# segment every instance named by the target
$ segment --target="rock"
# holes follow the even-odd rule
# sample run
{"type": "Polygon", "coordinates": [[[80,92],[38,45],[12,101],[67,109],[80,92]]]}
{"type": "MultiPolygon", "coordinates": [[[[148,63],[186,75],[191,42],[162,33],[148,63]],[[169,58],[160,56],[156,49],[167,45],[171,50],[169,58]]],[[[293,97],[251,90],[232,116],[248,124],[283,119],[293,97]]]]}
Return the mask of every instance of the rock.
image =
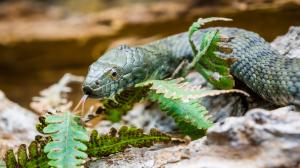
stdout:
{"type": "Polygon", "coordinates": [[[18,104],[14,103],[7,99],[2,91],[0,91],[0,160],[4,155],[5,151],[9,148],[14,148],[20,145],[21,144],[29,144],[34,138],[38,133],[35,129],[35,124],[37,123],[37,119],[38,119],[36,115],[30,111],[19,106],[18,104]]]}
{"type": "Polygon", "coordinates": [[[300,59],[300,27],[292,26],[291,28],[290,26],[288,33],[285,35],[277,37],[272,43],[271,42],[272,47],[276,48],[282,55],[289,57],[299,57],[300,59]]]}
{"type": "Polygon", "coordinates": [[[151,149],[141,148],[143,149],[132,148],[123,153],[115,154],[97,161],[93,161],[88,164],[90,168],[102,167],[119,168],[123,167],[132,168],[156,168],[160,167],[171,168],[175,167],[194,168],[220,167],[225,168],[258,168],[265,167],[269,168],[282,167],[291,168],[300,166],[300,121],[300,112],[294,112],[293,107],[285,107],[272,111],[268,111],[261,109],[254,109],[250,111],[243,117],[232,117],[226,118],[223,122],[219,122],[208,130],[207,137],[192,142],[188,145],[183,145],[161,149],[154,147],[151,149]]]}
{"type": "Polygon", "coordinates": [[[80,84],[83,82],[84,78],[83,76],[78,76],[68,73],[66,73],[58,82],[45,89],[41,91],[40,92],[40,96],[36,96],[32,98],[33,102],[30,103],[30,107],[36,112],[41,115],[45,115],[46,112],[65,111],[70,111],[73,104],[73,102],[68,100],[67,96],[72,90],[73,89],[67,85],[71,83],[76,83],[80,84]]]}

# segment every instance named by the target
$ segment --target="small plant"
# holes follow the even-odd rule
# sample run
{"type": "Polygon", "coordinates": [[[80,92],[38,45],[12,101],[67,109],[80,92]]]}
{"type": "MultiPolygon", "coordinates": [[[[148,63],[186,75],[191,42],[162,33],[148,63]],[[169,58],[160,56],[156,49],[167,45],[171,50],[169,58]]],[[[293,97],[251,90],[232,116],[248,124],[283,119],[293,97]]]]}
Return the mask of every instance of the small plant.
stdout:
{"type": "Polygon", "coordinates": [[[120,94],[116,94],[114,98],[114,100],[108,99],[103,100],[102,102],[103,106],[105,109],[106,119],[111,121],[113,122],[117,122],[121,120],[121,116],[126,114],[129,110],[131,110],[134,104],[135,103],[139,102],[142,98],[146,96],[149,89],[146,87],[138,87],[136,88],[130,88],[126,90],[121,92],[120,94]]]}
{"type": "Polygon", "coordinates": [[[5,168],[6,166],[5,161],[1,160],[0,161],[0,168],[5,168]]]}
{"type": "Polygon", "coordinates": [[[87,157],[87,153],[83,152],[87,150],[87,146],[83,142],[89,141],[88,133],[84,127],[80,123],[80,118],[69,112],[64,112],[63,115],[51,115],[46,118],[45,122],[48,124],[43,130],[44,133],[50,135],[52,139],[52,141],[48,143],[44,148],[44,152],[48,153],[47,157],[51,160],[47,163],[51,166],[65,168],[73,168],[81,166],[84,162],[87,157]]]}
{"type": "Polygon", "coordinates": [[[218,30],[213,30],[206,33],[202,36],[201,42],[198,48],[195,45],[192,39],[192,37],[196,31],[198,31],[201,27],[203,25],[208,22],[215,21],[231,21],[231,19],[215,17],[211,17],[213,18],[208,18],[204,19],[200,18],[198,21],[193,23],[189,29],[189,42],[195,56],[192,62],[188,66],[184,72],[188,72],[190,69],[194,69],[197,71],[209,82],[215,87],[221,89],[232,89],[235,84],[234,80],[230,72],[230,67],[236,60],[229,58],[222,58],[216,54],[216,50],[223,53],[228,54],[232,52],[232,50],[221,45],[223,41],[224,42],[230,41],[231,37],[227,37],[221,36],[218,30]]]}
{"type": "Polygon", "coordinates": [[[194,85],[188,82],[183,78],[176,78],[178,79],[168,80],[149,80],[145,82],[135,85],[138,87],[146,87],[157,94],[163,94],[165,98],[170,99],[179,99],[183,101],[184,102],[188,102],[192,100],[197,100],[204,97],[210,96],[214,96],[222,94],[233,93],[238,93],[248,95],[245,92],[237,89],[225,90],[214,90],[206,88],[202,88],[204,87],[198,85],[194,85]]]}
{"type": "Polygon", "coordinates": [[[191,136],[194,139],[201,137],[203,132],[212,125],[212,123],[209,118],[208,113],[208,112],[205,107],[200,105],[199,102],[195,101],[184,102],[179,99],[168,99],[163,96],[164,95],[158,94],[151,94],[150,99],[154,101],[157,101],[160,105],[161,110],[167,112],[167,114],[173,117],[178,125],[181,133],[191,136]],[[192,129],[194,130],[192,131],[186,131],[185,126],[187,126],[187,125],[192,129]]]}
{"type": "Polygon", "coordinates": [[[159,142],[167,142],[171,141],[171,137],[168,135],[151,128],[150,134],[144,134],[143,130],[124,126],[117,131],[116,129],[112,128],[109,134],[105,135],[99,135],[97,131],[93,130],[90,137],[80,121],[79,117],[69,112],[65,112],[61,114],[51,115],[45,118],[41,117],[40,122],[36,128],[40,131],[42,127],[44,132],[44,136],[37,136],[35,141],[32,141],[27,149],[25,144],[23,144],[19,147],[16,156],[12,150],[7,151],[5,159],[5,164],[7,168],[14,168],[18,167],[23,168],[48,168],[52,167],[73,168],[79,167],[83,165],[89,157],[101,157],[123,151],[127,148],[131,147],[148,147],[159,142]]]}
{"type": "Polygon", "coordinates": [[[31,142],[31,143],[27,149],[25,144],[20,145],[18,149],[16,157],[14,153],[11,149],[7,151],[5,158],[6,167],[9,168],[14,168],[18,167],[25,168],[47,168],[51,166],[47,164],[49,160],[47,157],[46,153],[44,153],[43,149],[46,144],[50,141],[50,137],[46,137],[36,136],[35,140],[31,142]]]}
{"type": "Polygon", "coordinates": [[[172,139],[171,138],[170,136],[159,131],[155,129],[151,129],[149,134],[144,134],[142,129],[135,128],[131,128],[124,126],[117,131],[116,129],[112,128],[111,129],[109,134],[103,135],[99,135],[97,131],[93,130],[90,137],[90,141],[87,143],[88,149],[87,154],[91,157],[101,157],[120,152],[124,151],[124,150],[130,146],[135,147],[149,147],[153,145],[154,143],[159,142],[168,142],[172,139]]]}

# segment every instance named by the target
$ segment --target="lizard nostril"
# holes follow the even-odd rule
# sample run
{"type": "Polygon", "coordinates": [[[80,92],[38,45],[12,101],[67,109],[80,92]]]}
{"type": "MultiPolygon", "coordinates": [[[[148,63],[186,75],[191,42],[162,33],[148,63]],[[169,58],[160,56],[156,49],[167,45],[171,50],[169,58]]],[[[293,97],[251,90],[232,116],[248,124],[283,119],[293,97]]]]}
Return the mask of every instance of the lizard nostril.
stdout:
{"type": "Polygon", "coordinates": [[[93,94],[92,93],[92,89],[88,86],[84,86],[83,89],[84,94],[89,95],[93,94]]]}

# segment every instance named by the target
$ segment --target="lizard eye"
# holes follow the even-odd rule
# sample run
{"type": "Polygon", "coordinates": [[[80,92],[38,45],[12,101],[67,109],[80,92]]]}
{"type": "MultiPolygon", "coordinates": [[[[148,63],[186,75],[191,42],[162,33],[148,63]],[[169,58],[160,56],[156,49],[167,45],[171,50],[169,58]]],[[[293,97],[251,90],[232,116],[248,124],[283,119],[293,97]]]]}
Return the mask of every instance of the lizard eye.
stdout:
{"type": "Polygon", "coordinates": [[[118,73],[116,69],[111,69],[109,74],[110,74],[111,79],[115,80],[118,79],[118,73]]]}

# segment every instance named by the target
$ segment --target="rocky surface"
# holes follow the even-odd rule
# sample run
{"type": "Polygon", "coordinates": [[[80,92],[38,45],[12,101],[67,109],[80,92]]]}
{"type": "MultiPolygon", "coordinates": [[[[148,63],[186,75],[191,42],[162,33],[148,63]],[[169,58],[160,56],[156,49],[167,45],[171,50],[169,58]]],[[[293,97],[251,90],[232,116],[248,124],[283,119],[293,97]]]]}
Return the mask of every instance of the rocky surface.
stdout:
{"type": "Polygon", "coordinates": [[[119,168],[123,167],[132,168],[149,168],[167,167],[203,168],[211,167],[234,168],[257,168],[266,167],[270,168],[281,167],[291,168],[300,166],[300,112],[294,112],[292,107],[285,107],[272,111],[268,111],[260,109],[255,109],[250,111],[243,117],[231,117],[227,118],[223,121],[218,123],[209,129],[206,137],[192,142],[188,145],[184,145],[161,149],[153,148],[149,150],[145,148],[140,149],[136,148],[130,149],[123,153],[116,154],[100,160],[89,163],[90,168],[102,167],[119,168]]]}
{"type": "Polygon", "coordinates": [[[83,81],[85,77],[79,76],[78,76],[67,73],[56,83],[47,88],[40,91],[40,95],[32,98],[34,100],[30,103],[30,107],[37,113],[41,115],[45,115],[47,112],[64,111],[70,111],[73,104],[73,102],[69,100],[68,100],[67,96],[72,92],[72,88],[68,85],[72,83],[76,83],[80,85],[83,81]]]}
{"type": "Polygon", "coordinates": [[[37,117],[35,114],[28,110],[23,108],[17,104],[12,102],[6,98],[6,97],[2,91],[0,91],[0,157],[1,159],[4,155],[5,151],[9,148],[13,148],[20,145],[21,144],[29,144],[30,141],[34,139],[35,135],[37,135],[37,131],[35,129],[35,123],[37,123],[37,117]]]}
{"type": "Polygon", "coordinates": [[[282,55],[289,57],[299,57],[300,59],[300,27],[299,27],[294,26],[290,27],[288,32],[286,35],[277,37],[272,43],[271,42],[272,47],[276,48],[282,55]]]}

